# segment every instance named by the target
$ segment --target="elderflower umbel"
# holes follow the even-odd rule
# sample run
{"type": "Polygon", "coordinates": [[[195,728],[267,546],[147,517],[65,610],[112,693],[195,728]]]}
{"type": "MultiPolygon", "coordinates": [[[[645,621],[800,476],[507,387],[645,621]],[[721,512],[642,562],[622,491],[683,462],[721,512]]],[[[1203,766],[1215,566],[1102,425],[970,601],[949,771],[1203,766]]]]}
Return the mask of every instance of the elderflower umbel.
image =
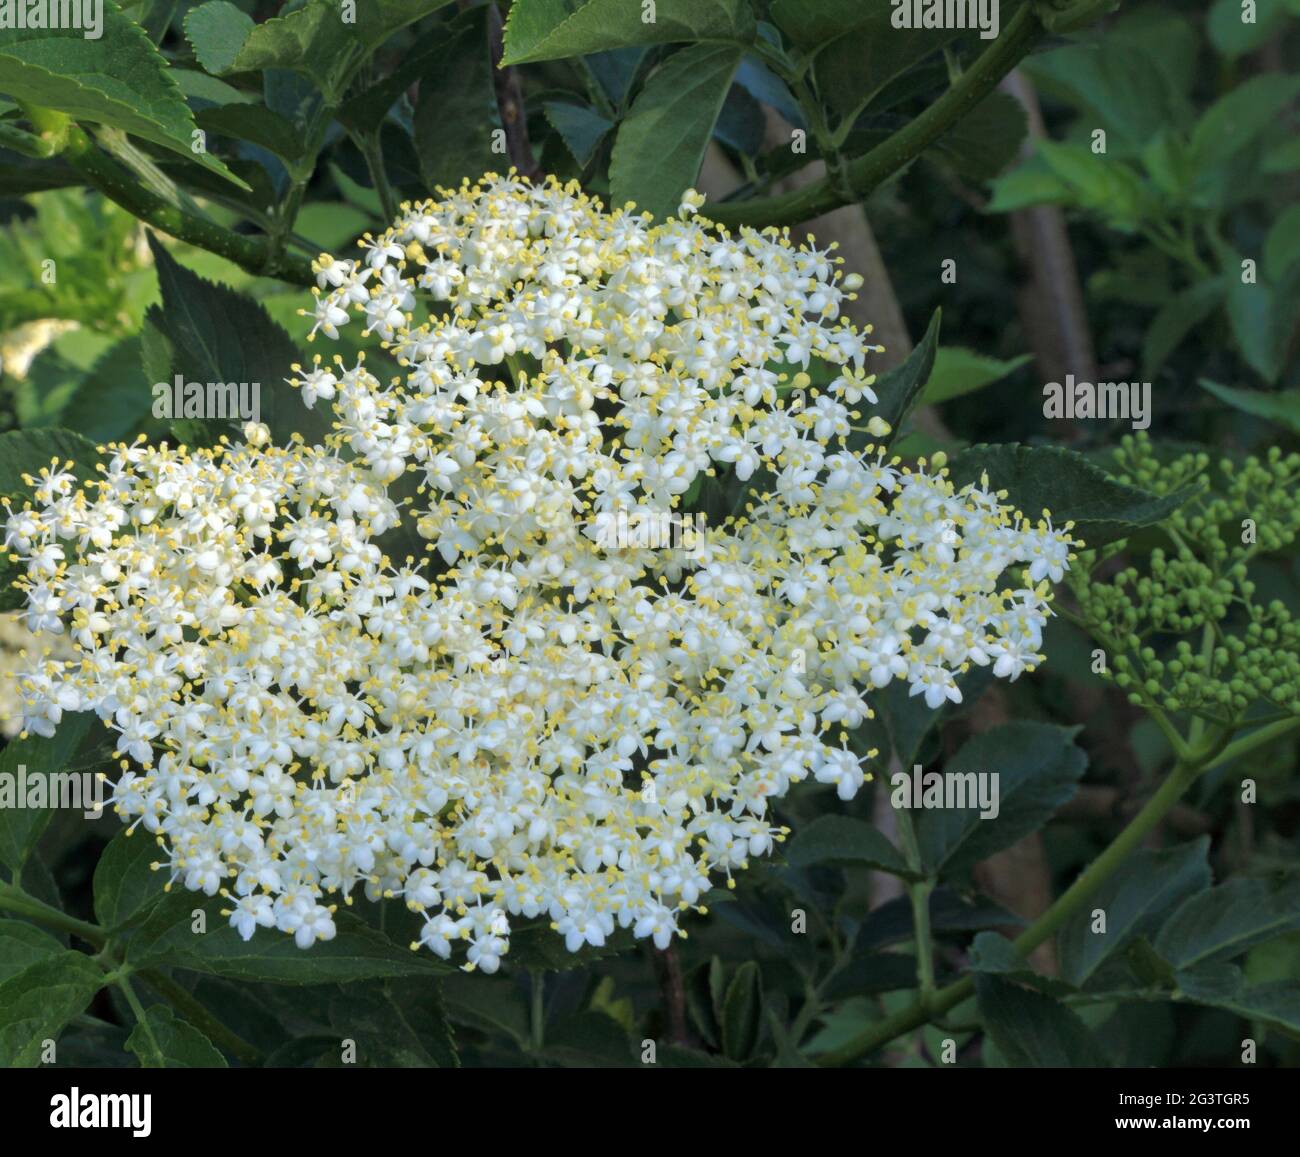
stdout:
{"type": "MultiPolygon", "coordinates": [[[[100,478],[83,486],[57,463],[34,480],[35,500],[9,513],[7,545],[26,561],[27,626],[73,638],[76,657],[36,661],[23,679],[26,728],[50,735],[64,711],[97,711],[131,764],[114,788],[118,813],[161,838],[173,880],[230,900],[229,919],[244,938],[273,925],[303,946],[334,935],[333,899],[361,886],[368,898],[399,897],[426,920],[419,943],[443,958],[464,941],[468,966],[495,972],[508,949],[512,923],[546,916],[572,952],[626,929],[665,947],[720,874],[729,877],[783,838],[770,804],[809,777],[850,800],[866,777],[846,734],[868,717],[871,690],[901,679],[932,708],[961,698],[955,677],[976,663],[1010,679],[1037,665],[1051,579],[1069,564],[1069,531],[1029,523],[981,485],[956,490],[942,469],[908,468],[873,446],[850,447],[859,402],[874,403],[867,337],[839,316],[861,278],[839,276],[837,258],[771,230],[728,234],[697,213],[703,198],[687,194],[678,220],[607,211],[574,187],[494,177],[405,210],[359,261],[319,260],[314,329],[330,337],[357,324],[395,357],[405,376],[384,384],[362,361],[293,367],[306,406],[330,405],[336,431],[321,445],[272,446],[264,426],[210,449],[114,445],[100,478]],[[742,514],[661,549],[610,545],[597,529],[602,514],[682,510],[684,496],[717,477],[753,482],[742,514]],[[419,528],[430,557],[395,561],[378,544],[398,524],[419,528]],[[806,406],[787,405],[791,369],[801,390],[815,360],[831,383],[806,406]]],[[[878,415],[860,430],[888,432],[878,415]]]]}

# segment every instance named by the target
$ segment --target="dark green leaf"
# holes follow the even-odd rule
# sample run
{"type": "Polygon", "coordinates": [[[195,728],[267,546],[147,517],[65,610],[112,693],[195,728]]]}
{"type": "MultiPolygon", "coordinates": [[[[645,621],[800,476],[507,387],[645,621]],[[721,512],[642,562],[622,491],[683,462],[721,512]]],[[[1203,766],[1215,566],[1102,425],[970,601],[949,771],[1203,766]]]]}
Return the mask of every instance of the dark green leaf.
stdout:
{"type": "Polygon", "coordinates": [[[52,936],[34,925],[17,920],[0,919],[0,983],[4,982],[33,964],[63,951],[65,947],[52,936]]]}
{"type": "MultiPolygon", "coordinates": [[[[974,736],[944,765],[944,783],[963,783],[969,807],[927,806],[914,819],[922,860],[928,873],[960,873],[1040,827],[1058,807],[1071,798],[1088,762],[1085,753],[1073,743],[1078,729],[1037,722],[1012,722],[974,736]],[[980,782],[996,785],[994,818],[983,818],[975,787],[980,782]]],[[[911,792],[906,784],[898,791],[911,792]]]]}
{"type": "Polygon", "coordinates": [[[1073,520],[1076,538],[1082,538],[1091,549],[1161,521],[1197,492],[1190,486],[1169,495],[1158,495],[1120,483],[1076,453],[1060,447],[1041,447],[1012,444],[977,444],[957,455],[950,473],[956,487],[978,482],[986,475],[990,489],[1007,492],[1007,501],[1029,517],[1037,519],[1046,508],[1057,526],[1073,520]]]}
{"type": "Polygon", "coordinates": [[[1168,358],[1194,328],[1204,321],[1223,300],[1224,288],[1222,279],[1214,278],[1207,281],[1198,281],[1173,297],[1162,307],[1151,321],[1143,344],[1142,375],[1145,380],[1152,380],[1168,358]]]}
{"type": "Polygon", "coordinates": [[[1108,961],[1135,938],[1154,931],[1171,909],[1189,896],[1210,886],[1211,877],[1207,860],[1208,840],[1203,838],[1165,850],[1142,849],[1129,856],[1076,915],[1061,928],[1059,943],[1062,977],[1078,987],[1085,986],[1108,961]],[[1093,932],[1093,912],[1099,908],[1105,915],[1105,932],[1093,932]]]}
{"type": "Polygon", "coordinates": [[[696,181],[703,155],[742,53],[738,47],[714,44],[699,44],[677,52],[649,78],[618,130],[610,163],[611,206],[621,207],[630,201],[659,219],[675,215],[683,192],[696,181]]]}
{"type": "MultiPolygon", "coordinates": [[[[873,388],[879,401],[870,411],[870,416],[878,416],[890,423],[893,438],[918,402],[934,367],[941,321],[941,310],[936,308],[922,338],[903,363],[880,375],[873,388]]],[[[869,442],[880,440],[856,430],[848,440],[850,445],[859,448],[869,442]]]]}
{"type": "Polygon", "coordinates": [[[811,823],[797,831],[787,847],[786,858],[791,867],[800,867],[829,862],[854,862],[904,877],[910,874],[901,856],[891,843],[874,826],[847,816],[828,814],[820,816],[811,823]]]}
{"type": "Polygon", "coordinates": [[[165,854],[150,833],[141,827],[130,834],[125,830],[118,832],[101,856],[94,873],[94,905],[97,922],[107,929],[115,930],[138,916],[161,894],[168,875],[165,871],[152,871],[150,865],[165,860],[165,854]]]}
{"type": "Polygon", "coordinates": [[[452,969],[424,950],[415,951],[391,941],[348,911],[335,912],[336,936],[329,941],[318,941],[306,950],[297,947],[293,937],[274,929],[260,929],[246,942],[220,913],[222,902],[206,901],[201,895],[176,889],[153,907],[127,943],[127,956],[136,967],[163,964],[226,977],[290,984],[313,984],[402,977],[439,977],[452,969]],[[207,932],[193,932],[193,912],[205,909],[207,932]]]}
{"type": "Polygon", "coordinates": [[[1023,988],[992,975],[977,974],[975,981],[976,994],[986,1033],[1012,1067],[1108,1067],[1109,1063],[1091,1034],[1076,1014],[1050,997],[1023,988]]]}
{"type": "Polygon", "coordinates": [[[510,162],[503,153],[493,151],[493,133],[500,130],[486,25],[488,13],[486,7],[470,10],[456,21],[453,34],[438,54],[429,58],[421,76],[419,101],[414,114],[414,140],[424,182],[432,190],[435,185],[455,189],[466,176],[473,182],[489,171],[504,171],[510,162]]]}
{"type": "Polygon", "coordinates": [[[143,1068],[224,1068],[228,1066],[224,1058],[201,1031],[177,1017],[167,1006],[159,1004],[146,1008],[144,1022],[136,1024],[126,1042],[126,1048],[138,1057],[143,1068]]]}
{"type": "Polygon", "coordinates": [[[547,120],[559,135],[579,165],[585,167],[590,161],[601,142],[612,127],[612,123],[589,106],[560,101],[547,101],[543,107],[547,120]]]}
{"type": "Polygon", "coordinates": [[[749,1057],[757,1045],[761,1028],[762,980],[757,964],[751,960],[740,965],[728,986],[722,1009],[721,1028],[723,1051],[729,1059],[743,1061],[749,1057]]]}
{"type": "MultiPolygon", "coordinates": [[[[98,726],[98,719],[91,713],[64,714],[53,737],[47,738],[34,735],[10,740],[0,753],[0,782],[17,785],[21,767],[25,768],[29,801],[33,781],[39,777],[46,777],[46,799],[53,792],[62,796],[57,789],[59,781],[49,781],[51,775],[84,772],[75,766],[77,754],[87,736],[98,726]]],[[[51,818],[51,808],[4,806],[0,808],[0,860],[15,873],[19,872],[51,818]]],[[[81,800],[83,806],[92,801],[81,800]]]]}
{"type": "Polygon", "coordinates": [[[652,21],[644,20],[642,4],[628,0],[591,0],[575,5],[562,0],[514,0],[505,30],[504,65],[582,55],[627,46],[677,42],[722,41],[747,42],[753,39],[754,18],[746,0],[657,0],[652,21]]]}
{"type": "Polygon", "coordinates": [[[1042,975],[1036,971],[1005,936],[991,931],[984,931],[977,934],[969,950],[968,965],[973,972],[997,976],[1004,980],[1020,983],[1048,996],[1064,996],[1074,991],[1073,985],[1042,975]]]}
{"type": "Polygon", "coordinates": [[[1300,928],[1300,877],[1291,876],[1278,879],[1238,878],[1188,898],[1162,926],[1154,942],[1155,950],[1176,969],[1183,970],[1230,960],[1254,945],[1300,928]]]}
{"type": "Polygon", "coordinates": [[[33,1067],[40,1063],[44,1040],[56,1038],[67,1023],[84,1010],[103,983],[105,974],[84,953],[64,951],[37,961],[0,984],[0,1067],[33,1067]]]}

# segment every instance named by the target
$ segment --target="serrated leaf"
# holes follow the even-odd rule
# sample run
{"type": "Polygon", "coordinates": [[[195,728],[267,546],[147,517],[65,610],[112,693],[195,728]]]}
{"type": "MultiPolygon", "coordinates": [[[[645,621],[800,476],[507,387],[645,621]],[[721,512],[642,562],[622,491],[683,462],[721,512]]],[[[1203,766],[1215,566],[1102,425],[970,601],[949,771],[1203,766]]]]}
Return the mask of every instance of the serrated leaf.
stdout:
{"type": "Polygon", "coordinates": [[[949,161],[959,174],[973,181],[989,181],[1011,164],[1018,154],[1028,130],[1025,109],[1016,98],[1004,92],[994,90],[946,132],[936,143],[935,150],[949,161]]]}
{"type": "Polygon", "coordinates": [[[57,460],[59,470],[70,459],[74,464],[73,472],[82,480],[96,477],[95,466],[100,458],[94,443],[74,431],[57,428],[11,430],[0,435],[0,493],[30,494],[30,488],[24,480],[24,474],[35,478],[42,469],[51,468],[52,461],[57,460]]]}
{"type": "Polygon", "coordinates": [[[1014,1067],[1108,1067],[1110,1063],[1091,1034],[1074,1012],[1050,997],[1023,988],[992,975],[976,974],[975,989],[985,1030],[1007,1062],[1014,1067]]]}
{"type": "Polygon", "coordinates": [[[983,473],[991,490],[1008,492],[1006,501],[1031,518],[1039,518],[1043,509],[1049,510],[1056,526],[1073,520],[1076,534],[1091,549],[1160,522],[1198,492],[1191,485],[1169,495],[1158,495],[1120,483],[1076,453],[1060,447],[1040,447],[1008,442],[1004,444],[977,444],[958,454],[949,473],[955,485],[978,484],[983,473]]]}
{"type": "Polygon", "coordinates": [[[547,101],[543,106],[545,115],[579,165],[584,167],[588,164],[603,140],[613,126],[612,122],[590,107],[565,101],[547,101]]]}
{"type": "MultiPolygon", "coordinates": [[[[926,806],[914,818],[917,840],[927,874],[960,873],[1040,827],[1058,807],[1071,798],[1088,762],[1085,754],[1073,741],[1078,729],[1037,722],[1012,722],[974,736],[945,764],[942,783],[963,783],[968,807],[926,806]],[[996,785],[996,816],[984,818],[974,789],[980,775],[997,777],[981,781],[996,785]]],[[[928,778],[939,773],[924,773],[921,781],[923,792],[928,778]]]]}
{"type": "Polygon", "coordinates": [[[149,865],[166,860],[165,854],[150,833],[141,827],[130,834],[125,830],[119,832],[101,855],[94,874],[94,909],[97,922],[108,930],[116,930],[139,916],[162,894],[167,878],[166,871],[153,871],[149,865]]]}
{"type": "Polygon", "coordinates": [[[589,0],[576,6],[563,0],[514,0],[505,29],[503,65],[571,57],[629,46],[677,42],[752,41],[754,33],[754,18],[746,0],[657,0],[653,20],[645,21],[641,5],[624,0],[589,0]]]}
{"type": "MultiPolygon", "coordinates": [[[[155,381],[170,387],[178,373],[186,382],[258,385],[261,421],[268,425],[277,442],[287,442],[291,434],[299,431],[309,444],[319,443],[330,425],[323,409],[309,410],[295,391],[285,383],[293,364],[303,359],[298,347],[257,301],[225,286],[207,280],[178,264],[152,234],[149,240],[157,268],[162,299],[161,307],[150,310],[142,337],[147,373],[155,381]]],[[[221,420],[237,427],[243,419],[237,413],[221,420]]]]}
{"type": "Polygon", "coordinates": [[[441,986],[448,1017],[454,1023],[490,1033],[503,1032],[521,1049],[527,1047],[530,1035],[529,1008],[519,987],[511,980],[503,977],[477,976],[459,973],[446,977],[441,986]]]}
{"type": "Polygon", "coordinates": [[[0,919],[0,984],[8,980],[33,964],[62,952],[65,946],[48,933],[32,924],[12,919],[0,919]]]}
{"type": "Polygon", "coordinates": [[[354,59],[358,50],[367,54],[399,29],[448,5],[452,0],[365,0],[353,9],[344,9],[334,0],[308,0],[301,7],[257,24],[235,17],[227,0],[212,0],[193,9],[186,18],[186,33],[205,67],[219,75],[284,68],[307,75],[326,93],[333,93],[350,73],[344,64],[354,59]],[[355,19],[345,20],[344,13],[349,12],[355,19]],[[242,41],[234,43],[242,31],[242,41]]]}
{"type": "Polygon", "coordinates": [[[1209,887],[1212,878],[1207,860],[1208,840],[1203,838],[1165,850],[1142,849],[1130,855],[1058,934],[1062,977],[1080,988],[1088,984],[1103,966],[1137,937],[1153,932],[1172,908],[1191,895],[1209,887]],[[1100,909],[1105,913],[1105,933],[1093,932],[1093,911],[1100,909]]]}
{"type": "Polygon", "coordinates": [[[1186,970],[1233,959],[1255,944],[1300,929],[1300,877],[1288,876],[1281,879],[1238,878],[1192,896],[1182,903],[1162,926],[1154,941],[1155,950],[1177,970],[1186,970]]]}
{"type": "Polygon", "coordinates": [[[786,850],[786,860],[791,866],[800,868],[827,862],[849,862],[858,863],[902,877],[911,877],[910,873],[900,854],[889,840],[872,825],[846,816],[828,814],[819,817],[795,833],[786,850]]]}
{"type": "Polygon", "coordinates": [[[165,1005],[157,1004],[145,1009],[144,1022],[136,1024],[126,1041],[126,1049],[138,1057],[143,1068],[223,1068],[228,1067],[225,1059],[200,1030],[180,1019],[165,1005]]]}
{"type": "Polygon", "coordinates": [[[192,152],[194,120],[165,60],[143,30],[110,2],[103,6],[101,38],[85,39],[80,28],[0,28],[0,92],[32,105],[61,111],[76,119],[110,126],[154,142],[210,169],[244,188],[244,183],[214,156],[192,152]]]}
{"type": "Polygon", "coordinates": [[[455,189],[465,177],[476,180],[488,171],[504,169],[504,158],[492,151],[493,131],[500,128],[486,24],[488,9],[478,7],[457,19],[441,51],[430,58],[422,70],[419,99],[414,114],[414,140],[423,179],[430,191],[436,186],[455,189]]]}
{"type": "Polygon", "coordinates": [[[1225,163],[1259,139],[1277,120],[1278,110],[1284,108],[1300,91],[1300,77],[1279,72],[1267,72],[1249,78],[1214,103],[1201,117],[1192,133],[1191,144],[1193,160],[1197,168],[1204,169],[1225,163]]]}
{"type": "Polygon", "coordinates": [[[649,78],[617,132],[610,164],[610,201],[615,208],[632,201],[659,220],[676,214],[683,192],[696,181],[705,150],[741,56],[741,49],[727,45],[698,44],[677,52],[649,78]]]}
{"type": "MultiPolygon", "coordinates": [[[[931,930],[934,935],[956,935],[1003,927],[1016,927],[1025,924],[1021,917],[983,897],[968,899],[947,887],[942,886],[935,889],[930,895],[930,914],[931,930]]],[[[903,896],[890,901],[871,911],[863,921],[855,941],[855,951],[866,953],[911,939],[914,934],[910,898],[903,896]]]]}
{"type": "Polygon", "coordinates": [[[1181,972],[1176,975],[1177,988],[1185,998],[1199,1004],[1233,1013],[1253,1022],[1257,1021],[1283,1030],[1293,1037],[1300,1039],[1300,982],[1290,979],[1246,986],[1240,969],[1229,965],[1181,972]]]}
{"type": "Polygon", "coordinates": [[[991,931],[984,931],[977,934],[969,950],[968,965],[973,972],[996,976],[1004,980],[1017,982],[1049,996],[1063,997],[1074,991],[1073,985],[1039,974],[1006,937],[991,931]]]}
{"type": "Polygon", "coordinates": [[[225,977],[288,984],[316,984],[403,977],[439,977],[452,969],[436,960],[426,951],[417,951],[395,943],[351,913],[340,909],[333,915],[337,933],[332,940],[317,942],[307,949],[298,949],[293,937],[274,929],[260,929],[246,942],[220,913],[223,902],[206,900],[201,894],[175,889],[154,906],[127,942],[127,957],[136,968],[162,964],[225,977]],[[193,911],[205,909],[207,932],[192,931],[193,911]]]}
{"type": "Polygon", "coordinates": [[[37,961],[0,984],[0,1067],[32,1067],[40,1063],[44,1040],[56,1038],[67,1023],[84,1010],[104,982],[104,972],[81,952],[66,950],[37,961]]]}

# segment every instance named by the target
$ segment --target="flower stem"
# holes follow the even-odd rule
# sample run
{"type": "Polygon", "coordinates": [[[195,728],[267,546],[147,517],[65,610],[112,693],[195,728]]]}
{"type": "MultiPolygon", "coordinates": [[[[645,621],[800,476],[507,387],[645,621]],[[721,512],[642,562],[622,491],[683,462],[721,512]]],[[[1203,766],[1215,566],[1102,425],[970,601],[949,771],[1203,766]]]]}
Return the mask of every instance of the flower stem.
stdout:
{"type": "Polygon", "coordinates": [[[1024,3],[1000,36],[940,98],[895,134],[864,155],[847,163],[839,181],[832,175],[784,195],[711,205],[706,216],[719,224],[730,227],[798,224],[865,196],[922,153],[990,93],[1045,33],[1030,3],[1024,3]]]}
{"type": "MultiPolygon", "coordinates": [[[[1179,762],[1157,791],[1102,854],[1088,866],[1046,912],[1013,942],[1020,954],[1028,953],[1052,936],[1100,887],[1185,793],[1203,769],[1198,766],[1179,762]]],[[[973,977],[967,976],[934,993],[929,1000],[923,999],[871,1025],[843,1045],[816,1058],[819,1065],[830,1067],[848,1064],[905,1033],[950,1010],[973,993],[973,977]]]]}

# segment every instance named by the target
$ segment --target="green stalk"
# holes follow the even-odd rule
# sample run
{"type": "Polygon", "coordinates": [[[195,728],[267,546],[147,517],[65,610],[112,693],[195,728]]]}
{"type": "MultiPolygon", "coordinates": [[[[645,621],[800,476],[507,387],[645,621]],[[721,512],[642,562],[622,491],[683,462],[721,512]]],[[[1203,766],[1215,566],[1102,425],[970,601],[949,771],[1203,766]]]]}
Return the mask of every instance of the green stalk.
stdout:
{"type": "Polygon", "coordinates": [[[849,203],[848,195],[860,200],[919,155],[987,96],[1045,33],[1030,4],[1026,3],[1015,15],[1002,34],[938,100],[898,132],[861,157],[849,162],[842,172],[844,191],[831,176],[789,193],[773,197],[710,205],[706,215],[712,220],[727,227],[795,225],[849,203]]]}
{"type": "Polygon", "coordinates": [[[76,936],[98,949],[103,949],[108,939],[103,929],[96,925],[68,915],[28,895],[12,885],[0,883],[0,910],[7,911],[33,920],[55,930],[76,936]]]}
{"type": "MultiPolygon", "coordinates": [[[[1180,763],[1133,819],[1108,847],[1075,881],[1042,916],[1013,942],[1023,956],[1052,936],[1100,887],[1191,786],[1202,769],[1180,763]]],[[[924,999],[869,1026],[845,1044],[816,1058],[819,1065],[831,1067],[848,1064],[907,1032],[922,1026],[933,1017],[943,1015],[969,996],[974,990],[973,977],[967,976],[938,991],[928,1000],[924,999]]]]}
{"type": "Polygon", "coordinates": [[[269,238],[239,235],[215,223],[185,212],[140,185],[130,170],[97,148],[83,129],[74,124],[68,126],[66,143],[61,154],[91,186],[142,221],[172,236],[228,259],[254,274],[272,276],[303,285],[315,284],[310,262],[292,255],[274,252],[269,238]]]}

